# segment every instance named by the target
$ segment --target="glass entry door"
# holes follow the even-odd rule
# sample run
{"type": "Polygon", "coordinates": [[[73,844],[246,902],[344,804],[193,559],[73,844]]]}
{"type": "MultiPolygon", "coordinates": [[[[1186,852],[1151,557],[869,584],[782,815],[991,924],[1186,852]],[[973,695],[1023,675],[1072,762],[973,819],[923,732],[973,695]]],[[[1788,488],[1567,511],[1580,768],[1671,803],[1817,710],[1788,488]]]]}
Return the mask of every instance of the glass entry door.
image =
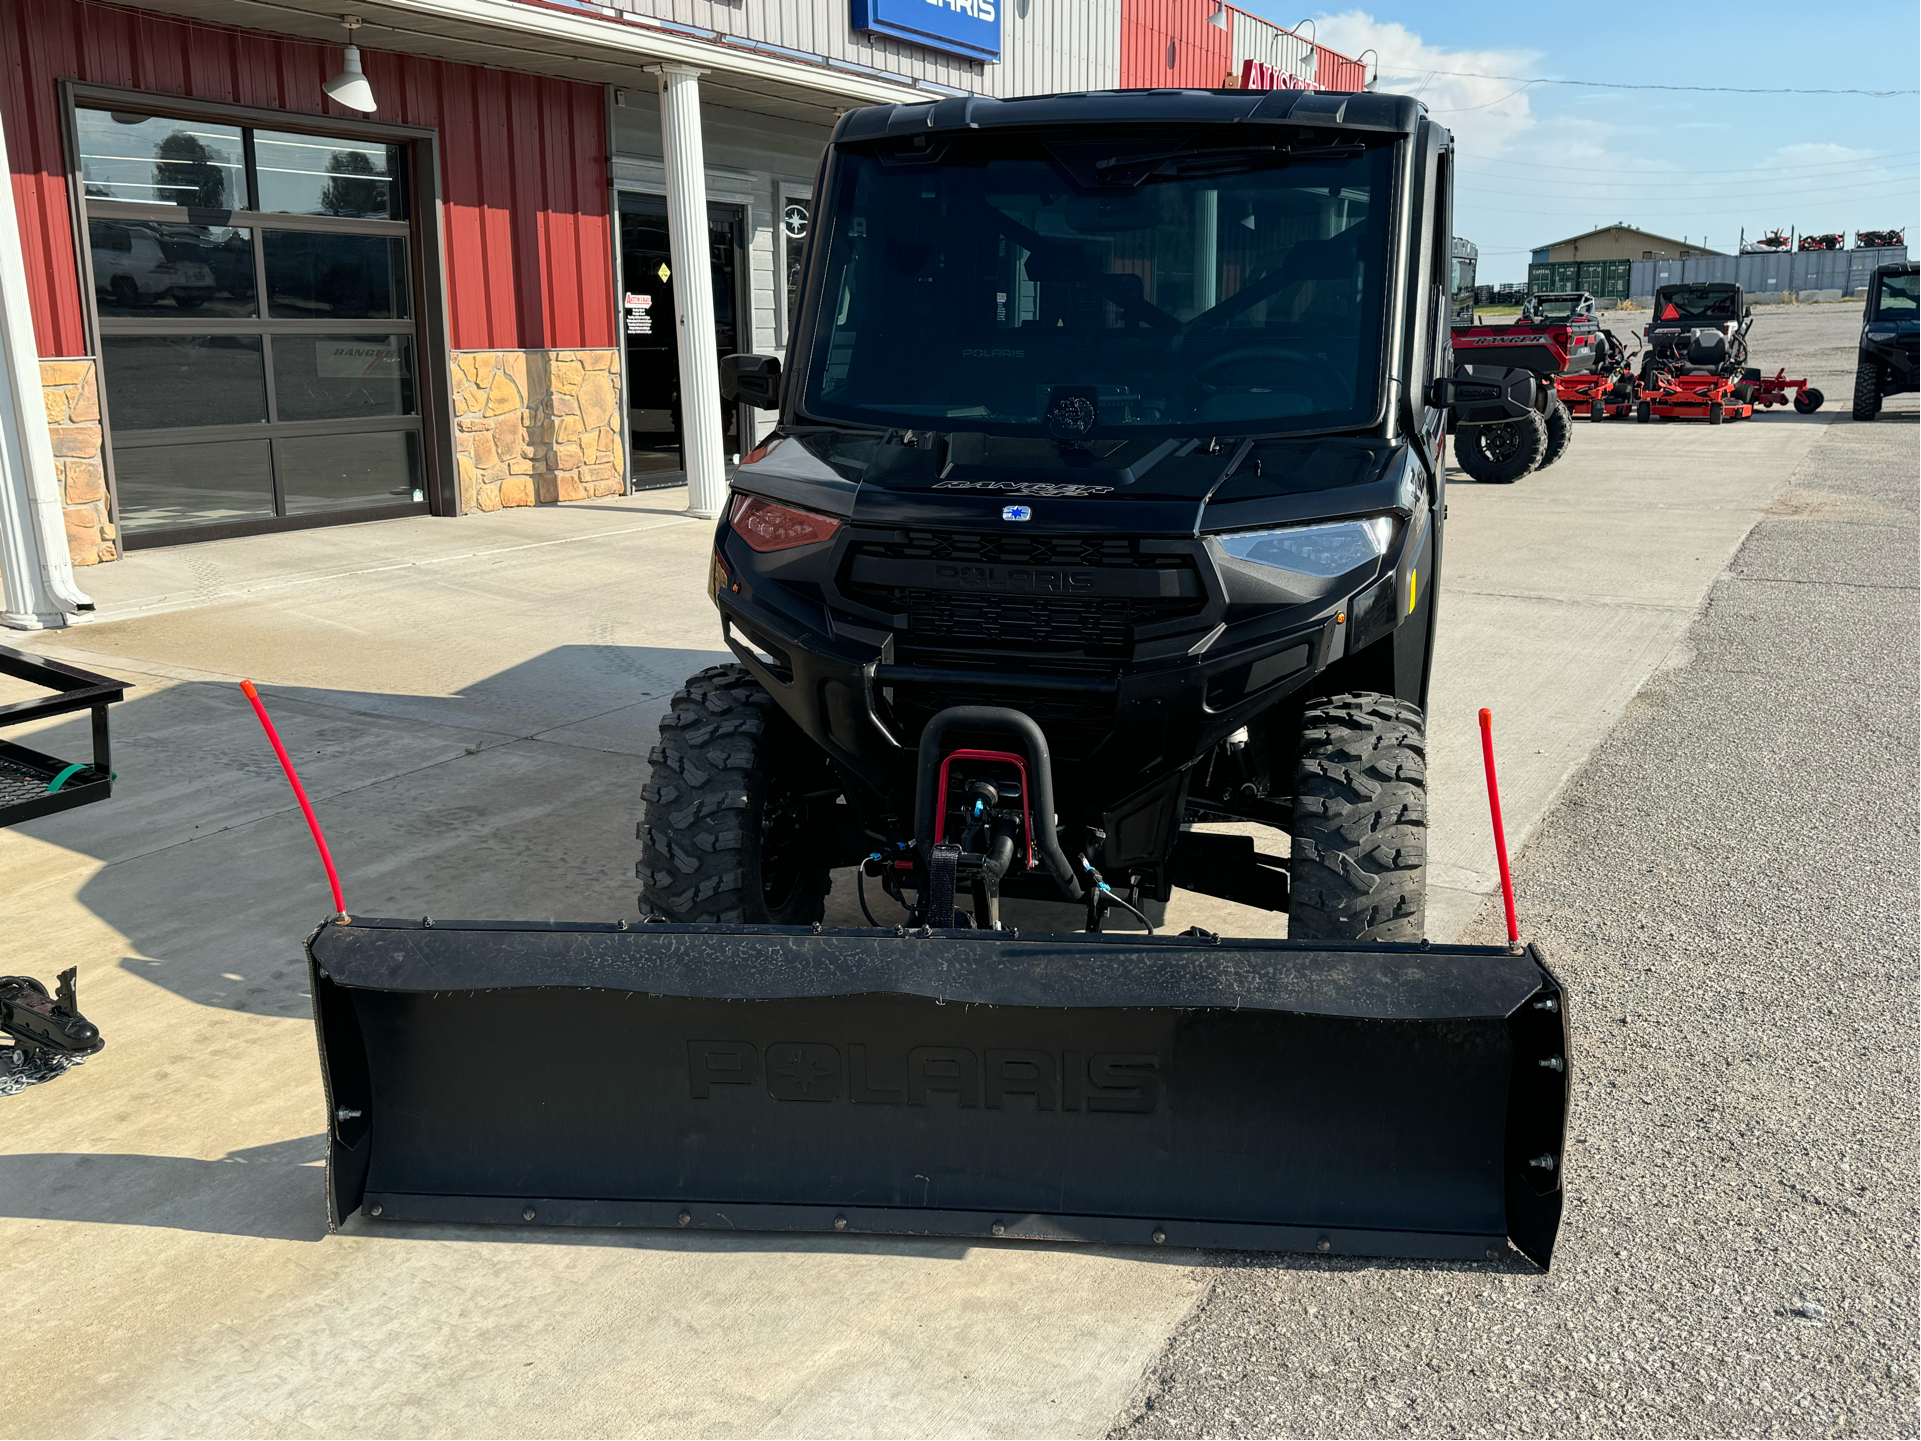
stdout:
{"type": "MultiPolygon", "coordinates": [[[[624,192],[619,197],[623,293],[621,297],[625,347],[630,454],[636,488],[676,484],[684,470],[680,376],[674,294],[680,278],[673,273],[665,197],[624,192]]],[[[745,218],[739,206],[710,204],[708,226],[709,280],[713,288],[717,353],[724,357],[746,349],[744,283],[747,272],[745,218]]],[[[721,403],[725,450],[731,462],[738,459],[742,426],[740,407],[721,403]]]]}
{"type": "Polygon", "coordinates": [[[116,517],[126,544],[137,547],[282,526],[427,510],[407,203],[406,146],[87,106],[75,111],[101,375],[112,447],[116,517]]]}

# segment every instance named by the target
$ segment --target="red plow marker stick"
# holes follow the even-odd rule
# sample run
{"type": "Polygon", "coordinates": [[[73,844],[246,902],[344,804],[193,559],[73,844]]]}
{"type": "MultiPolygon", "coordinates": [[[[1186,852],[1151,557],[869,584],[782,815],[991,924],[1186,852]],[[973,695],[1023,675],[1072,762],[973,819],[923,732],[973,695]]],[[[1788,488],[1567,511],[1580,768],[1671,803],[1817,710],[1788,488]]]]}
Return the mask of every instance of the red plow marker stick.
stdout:
{"type": "Polygon", "coordinates": [[[1478,712],[1489,802],[1510,946],[1518,951],[1520,944],[1518,922],[1497,782],[1493,748],[1491,709],[1483,708],[1478,712]]]}
{"type": "MultiPolygon", "coordinates": [[[[337,915],[344,916],[346,911],[342,890],[331,855],[315,813],[292,762],[251,681],[242,679],[240,688],[250,703],[276,754],[305,818],[326,871],[337,915]]],[[[1505,876],[1505,859],[1502,870],[1505,876]]]]}

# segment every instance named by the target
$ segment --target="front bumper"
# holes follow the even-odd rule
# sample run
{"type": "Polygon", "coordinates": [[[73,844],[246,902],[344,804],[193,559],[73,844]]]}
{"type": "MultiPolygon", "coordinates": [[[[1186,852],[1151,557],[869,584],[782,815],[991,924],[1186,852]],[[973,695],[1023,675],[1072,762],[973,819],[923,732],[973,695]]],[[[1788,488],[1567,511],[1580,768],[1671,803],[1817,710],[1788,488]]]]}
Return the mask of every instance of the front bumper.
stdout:
{"type": "Polygon", "coordinates": [[[1151,793],[1250,720],[1347,655],[1392,633],[1410,611],[1421,554],[1430,553],[1424,508],[1414,525],[1403,525],[1385,557],[1340,581],[1332,593],[1306,600],[1276,592],[1205,538],[1124,541],[1179,571],[1068,566],[986,567],[928,561],[921,577],[864,567],[863,553],[908,533],[848,524],[824,544],[769,554],[754,553],[724,521],[718,529],[716,598],[728,646],[794,720],[885,813],[905,817],[911,809],[914,748],[925,720],[948,706],[989,703],[1015,707],[1034,717],[1049,739],[1062,818],[1124,825],[1129,798],[1151,793]],[[995,601],[1027,607],[1026,615],[1081,604],[1108,615],[1131,603],[1120,592],[1151,589],[1157,573],[1161,590],[1185,595],[1131,628],[1123,644],[1061,645],[1061,636],[1024,646],[914,629],[928,611],[951,624],[952,612],[986,601],[966,618],[991,617],[995,601]],[[908,611],[890,613],[875,587],[855,582],[875,575],[907,582],[908,611]],[[1013,586],[1040,587],[1041,597],[1008,594],[1013,586]]]}

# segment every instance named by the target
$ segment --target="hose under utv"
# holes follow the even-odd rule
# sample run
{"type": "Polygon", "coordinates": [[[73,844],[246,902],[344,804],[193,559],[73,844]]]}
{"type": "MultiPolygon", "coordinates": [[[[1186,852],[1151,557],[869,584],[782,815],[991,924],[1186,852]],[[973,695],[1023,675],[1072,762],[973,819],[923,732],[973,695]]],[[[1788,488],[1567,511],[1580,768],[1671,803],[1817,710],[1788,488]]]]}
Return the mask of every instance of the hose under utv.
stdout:
{"type": "Polygon", "coordinates": [[[1453,371],[1448,340],[1452,141],[1409,99],[1381,95],[1156,91],[873,108],[844,116],[824,159],[792,362],[745,355],[722,362],[728,397],[780,412],[774,434],[741,465],[717,533],[708,586],[735,662],[692,677],[663,720],[640,828],[643,924],[518,926],[353,921],[322,926],[311,943],[334,1126],[331,1205],[393,1217],[1025,1235],[1480,1259],[1513,1244],[1545,1266],[1558,1223],[1567,1065],[1562,991],[1535,953],[1425,941],[1425,716],[1443,551],[1445,429],[1540,418],[1542,385],[1521,369],[1453,371]],[[1149,934],[1177,886],[1285,914],[1288,940],[1149,934]],[[871,929],[823,927],[831,872],[855,867],[871,929]],[[1016,929],[1009,901],[1073,905],[1074,931],[1016,929]],[[532,1069],[492,1061],[531,1031],[569,1041],[532,1069]],[[1272,827],[1272,844],[1209,828],[1228,819],[1272,827]]]}

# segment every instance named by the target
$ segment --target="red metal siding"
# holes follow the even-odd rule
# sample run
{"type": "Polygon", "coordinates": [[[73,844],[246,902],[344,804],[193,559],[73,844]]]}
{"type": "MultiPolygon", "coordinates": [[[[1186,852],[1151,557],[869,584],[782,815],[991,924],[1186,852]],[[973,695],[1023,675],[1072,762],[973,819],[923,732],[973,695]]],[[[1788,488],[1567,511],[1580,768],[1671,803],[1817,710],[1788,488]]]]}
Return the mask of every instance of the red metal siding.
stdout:
{"type": "Polygon", "coordinates": [[[1216,8],[1212,0],[1123,0],[1121,18],[1120,83],[1121,88],[1220,88],[1232,67],[1230,31],[1207,23],[1216,8]],[[1169,43],[1173,46],[1175,64],[1168,67],[1169,43]]]}
{"type": "MultiPolygon", "coordinates": [[[[374,119],[439,131],[445,265],[454,349],[612,347],[616,337],[603,92],[596,86],[363,50],[363,63],[381,106],[374,119]]],[[[0,93],[39,350],[43,356],[78,355],[85,350],[56,83],[66,79],[325,117],[363,118],[326,98],[320,87],[339,66],[341,46],[285,39],[77,0],[0,0],[0,93]]]]}

